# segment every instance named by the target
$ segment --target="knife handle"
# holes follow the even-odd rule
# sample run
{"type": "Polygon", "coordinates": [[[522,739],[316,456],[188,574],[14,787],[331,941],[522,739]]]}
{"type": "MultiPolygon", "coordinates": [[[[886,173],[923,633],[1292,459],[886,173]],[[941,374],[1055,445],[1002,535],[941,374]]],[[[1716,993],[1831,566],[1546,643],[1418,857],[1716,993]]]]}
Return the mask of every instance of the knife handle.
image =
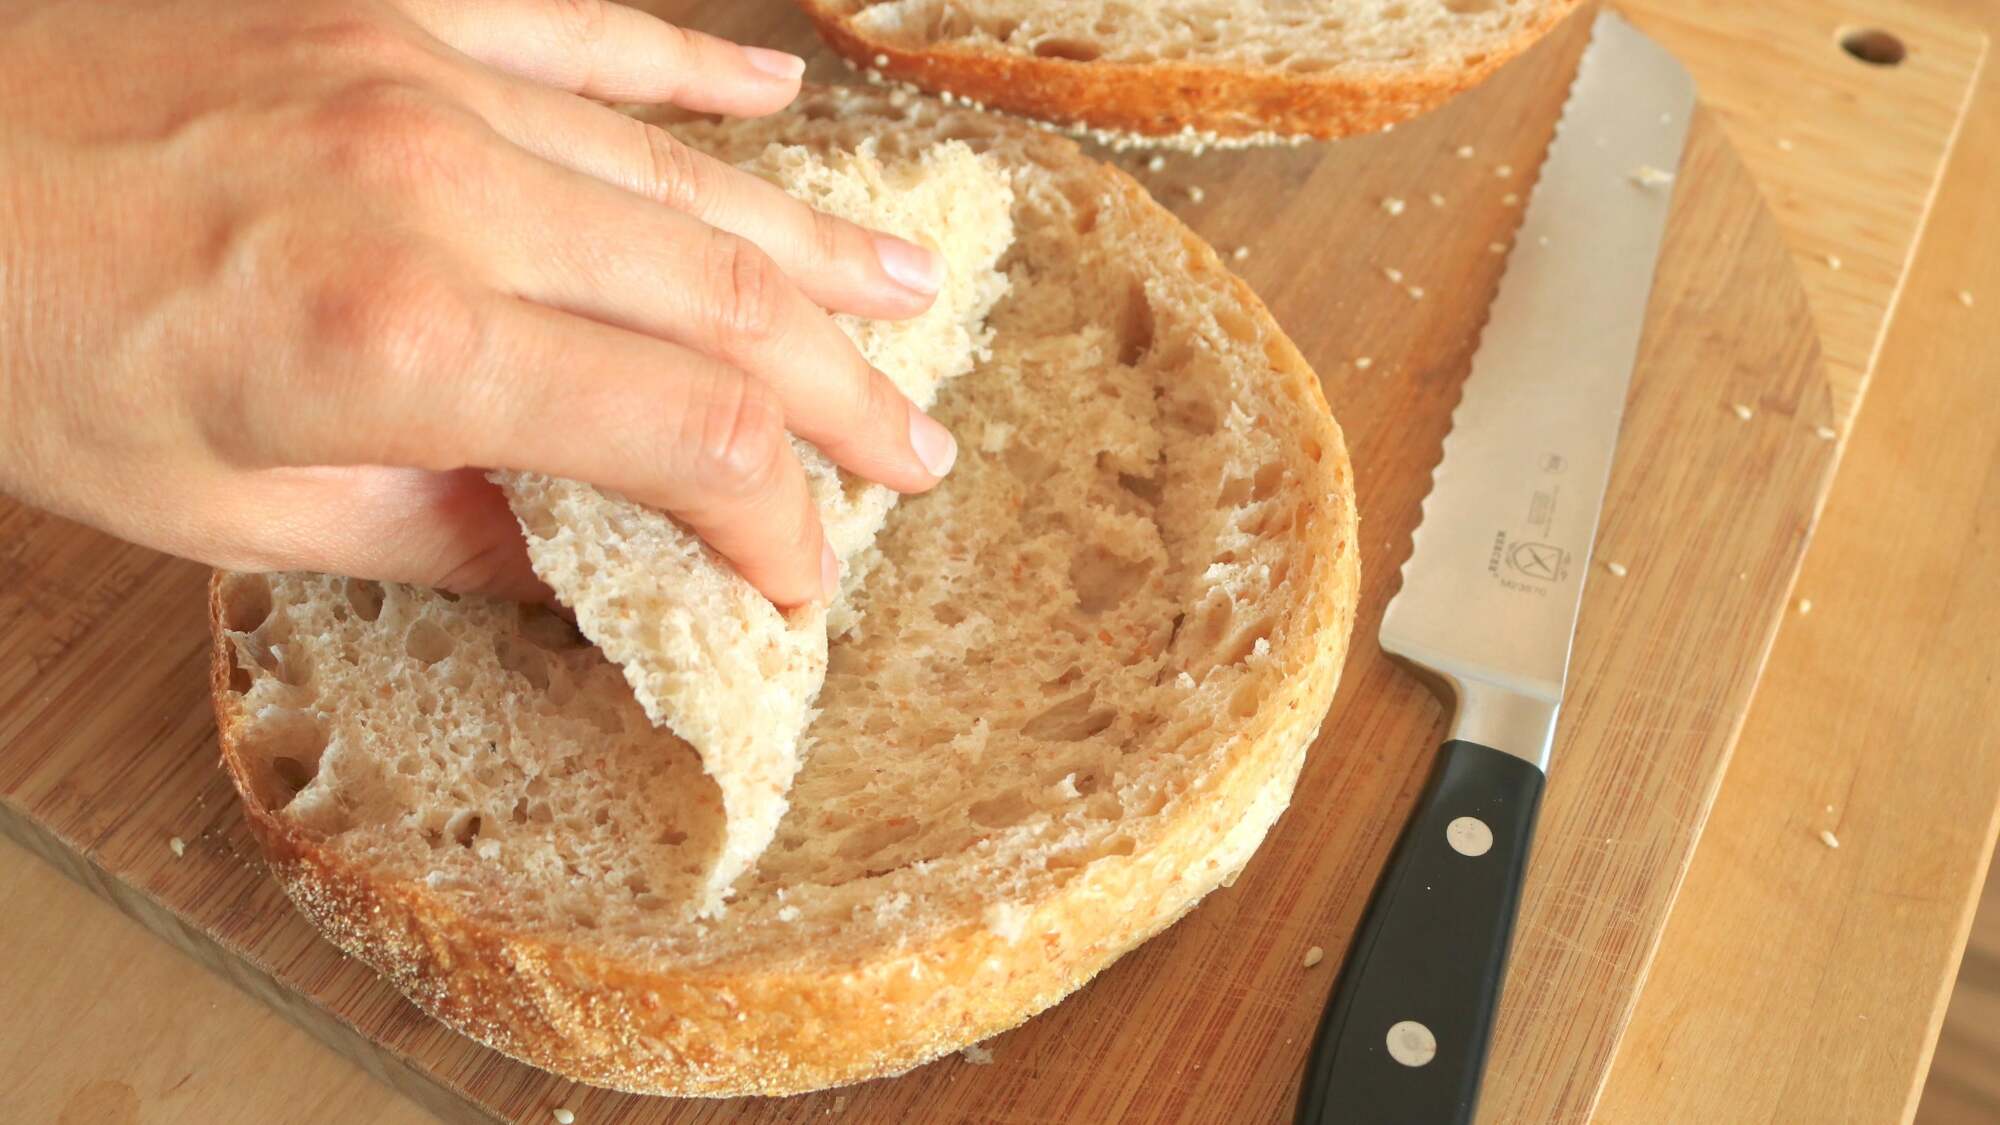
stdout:
{"type": "Polygon", "coordinates": [[[1321,1020],[1299,1099],[1297,1124],[1442,1125],[1472,1120],[1545,776],[1535,764],[1477,743],[1454,740],[1444,744],[1416,808],[1378,882],[1321,1020]]]}

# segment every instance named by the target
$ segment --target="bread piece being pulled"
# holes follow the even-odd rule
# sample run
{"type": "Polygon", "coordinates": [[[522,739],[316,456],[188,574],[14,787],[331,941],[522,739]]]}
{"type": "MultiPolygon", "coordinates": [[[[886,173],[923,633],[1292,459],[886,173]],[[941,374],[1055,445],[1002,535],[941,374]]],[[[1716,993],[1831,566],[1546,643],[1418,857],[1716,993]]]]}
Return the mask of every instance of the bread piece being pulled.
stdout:
{"type": "MultiPolygon", "coordinates": [[[[726,826],[701,906],[710,912],[769,844],[787,807],[786,794],[799,768],[815,699],[826,677],[828,630],[837,635],[854,625],[846,600],[865,568],[851,565],[877,535],[898,494],[840,470],[812,445],[795,438],[793,443],[845,578],[841,598],[782,613],[689,529],[665,514],[580,482],[518,472],[495,474],[527,534],[532,566],[575,614],[580,628],[620,668],[650,719],[691,744],[720,790],[726,826]]],[[[823,211],[929,246],[944,259],[947,277],[932,307],[911,320],[878,322],[845,315],[833,318],[865,357],[921,408],[929,408],[942,382],[970,370],[991,340],[983,320],[1008,287],[995,265],[1012,240],[1012,189],[998,163],[950,140],[904,160],[884,162],[871,144],[827,155],[775,144],[742,166],[823,211]]]]}

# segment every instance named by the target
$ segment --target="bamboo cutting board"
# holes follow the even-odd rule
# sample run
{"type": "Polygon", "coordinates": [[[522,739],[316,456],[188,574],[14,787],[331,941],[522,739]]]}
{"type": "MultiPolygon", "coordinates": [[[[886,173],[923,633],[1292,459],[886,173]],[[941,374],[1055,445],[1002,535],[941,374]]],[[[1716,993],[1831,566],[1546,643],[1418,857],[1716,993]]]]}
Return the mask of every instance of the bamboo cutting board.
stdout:
{"type": "MultiPolygon", "coordinates": [[[[859,1119],[1265,1120],[1283,1116],[1331,971],[1438,736],[1439,709],[1374,651],[1371,637],[1501,260],[1485,247],[1512,227],[1507,192],[1524,193],[1578,45],[1573,31],[1468,100],[1394,134],[1336,146],[1197,162],[1174,156],[1148,183],[1218,245],[1250,247],[1241,269],[1319,368],[1352,443],[1365,521],[1366,604],[1340,699],[1291,809],[1242,880],[1060,1008],[996,1042],[990,1068],[949,1059],[906,1078],[790,1102],[680,1103],[575,1091],[445,1033],[306,932],[261,873],[213,758],[213,736],[202,699],[200,573],[15,508],[0,515],[0,821],[9,830],[452,1120],[546,1120],[550,1106],[569,1105],[582,1121],[794,1120],[836,1111],[859,1119]],[[1387,265],[1427,291],[1419,302],[1380,276],[1387,265]],[[1329,961],[1308,971],[1299,957],[1316,943],[1329,961]],[[1391,193],[1409,204],[1392,220],[1378,202],[1391,193]],[[190,841],[179,861],[165,847],[172,834],[190,841]]],[[[1814,430],[1843,423],[1862,388],[1863,361],[1846,391],[1826,381],[1784,241],[1712,115],[1698,122],[1606,517],[1600,557],[1626,560],[1629,577],[1592,582],[1566,721],[1487,1101],[1489,1120],[1571,1120],[1588,1108],[1687,857],[1831,468],[1834,448],[1814,430]]],[[[1886,192],[1852,259],[1896,263],[1905,258],[1950,129],[1931,135],[1928,168],[1884,178],[1925,191],[1886,192]]],[[[749,39],[805,47],[800,23],[783,9],[744,4],[705,22],[749,39]]],[[[1947,84],[1977,63],[1976,41],[1926,77],[1928,105],[1954,105],[1947,84]]],[[[1868,305],[1878,335],[1894,285],[1868,305]]]]}

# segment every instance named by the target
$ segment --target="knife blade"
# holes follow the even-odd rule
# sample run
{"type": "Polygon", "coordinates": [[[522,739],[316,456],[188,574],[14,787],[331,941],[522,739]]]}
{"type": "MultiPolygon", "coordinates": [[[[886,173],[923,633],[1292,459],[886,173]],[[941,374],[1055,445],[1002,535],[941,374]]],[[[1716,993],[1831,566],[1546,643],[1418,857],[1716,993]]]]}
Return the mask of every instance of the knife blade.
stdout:
{"type": "Polygon", "coordinates": [[[1297,1107],[1298,1122],[1440,1123],[1472,1120],[1562,696],[1582,593],[1679,164],[1695,99],[1691,78],[1675,59],[1614,13],[1603,11],[1596,18],[1462,391],[1397,593],[1384,612],[1380,644],[1438,686],[1453,710],[1448,736],[1367,908],[1322,1020],[1297,1107]]]}

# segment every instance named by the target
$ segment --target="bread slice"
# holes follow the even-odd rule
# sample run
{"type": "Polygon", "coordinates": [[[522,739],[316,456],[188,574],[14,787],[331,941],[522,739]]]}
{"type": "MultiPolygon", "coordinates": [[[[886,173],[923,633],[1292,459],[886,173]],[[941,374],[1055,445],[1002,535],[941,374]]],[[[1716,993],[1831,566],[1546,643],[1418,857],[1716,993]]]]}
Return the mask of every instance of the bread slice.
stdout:
{"type": "Polygon", "coordinates": [[[771,119],[674,125],[689,142],[738,161],[778,140],[830,153],[874,139],[886,167],[954,138],[997,160],[1012,179],[1015,240],[1002,264],[1011,287],[989,316],[991,356],[944,389],[934,411],[964,442],[958,467],[935,492],[902,501],[858,566],[853,628],[833,643],[808,755],[777,836],[720,918],[685,911],[722,826],[718,800],[692,749],[650,723],[616,668],[544,610],[320,576],[219,574],[213,586],[214,688],[224,759],[274,873],[308,919],[442,1021],[499,1050],[574,1079],[624,1090],[683,1095],[784,1094],[894,1074],[1007,1029],[1059,1000],[1235,876],[1283,809],[1334,692],[1354,615],[1358,575],[1351,467],[1316,377],[1250,290],[1132,179],[1083,156],[1070,141],[934,102],[862,90],[815,90],[771,119]]]}
{"type": "MultiPolygon", "coordinates": [[[[826,664],[829,606],[817,603],[783,614],[687,528],[660,512],[582,483],[529,474],[496,474],[524,528],[534,569],[575,613],[579,627],[620,668],[649,717],[693,746],[719,789],[725,816],[724,837],[708,874],[701,908],[710,912],[776,835],[826,664]]],[[[922,408],[930,406],[941,383],[970,369],[989,341],[983,320],[1007,286],[994,266],[1012,240],[1011,187],[997,163],[952,140],[888,168],[875,158],[872,144],[822,158],[801,147],[773,145],[743,165],[820,209],[933,247],[945,261],[947,277],[933,306],[909,321],[873,322],[845,315],[834,318],[866,357],[922,408]]],[[[794,441],[830,542],[850,579],[859,572],[850,563],[873,541],[898,494],[843,473],[811,445],[794,441]]],[[[845,604],[832,608],[836,625],[848,624],[845,604]]]]}
{"type": "Polygon", "coordinates": [[[877,76],[974,104],[1053,122],[1115,145],[1146,143],[1192,148],[1335,137],[1375,131],[1426,112],[1474,85],[1553,27],[1578,0],[1205,0],[1189,4],[1151,0],[1093,0],[1056,4],[1032,0],[798,0],[828,42],[848,60],[877,76]]]}

